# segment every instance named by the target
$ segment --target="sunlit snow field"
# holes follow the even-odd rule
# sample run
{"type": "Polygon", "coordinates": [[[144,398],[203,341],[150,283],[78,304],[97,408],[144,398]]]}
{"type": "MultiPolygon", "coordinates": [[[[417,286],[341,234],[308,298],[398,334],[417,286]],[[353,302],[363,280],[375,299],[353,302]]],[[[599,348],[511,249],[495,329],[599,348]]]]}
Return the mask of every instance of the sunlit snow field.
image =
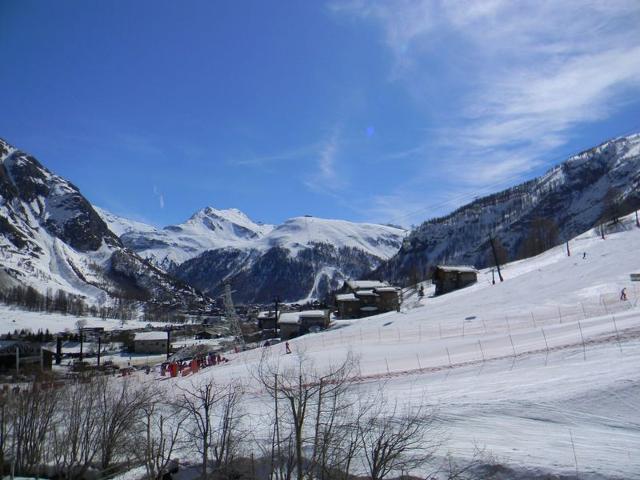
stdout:
{"type": "MultiPolygon", "coordinates": [[[[570,242],[572,254],[569,258],[563,245],[536,257],[508,265],[503,269],[504,283],[491,284],[491,271],[483,271],[477,285],[436,298],[407,297],[401,314],[395,312],[339,324],[331,330],[290,341],[293,352],[304,352],[318,367],[342,361],[350,350],[360,359],[361,373],[358,388],[363,395],[382,384],[390,398],[403,402],[425,402],[436,407],[448,440],[441,453],[449,452],[462,458],[471,456],[476,447],[483,448],[502,463],[524,469],[609,477],[640,478],[640,345],[640,309],[638,305],[639,286],[630,281],[629,273],[640,272],[640,229],[633,228],[626,232],[609,235],[603,241],[593,231],[570,242]],[[620,301],[621,289],[627,287],[628,301],[620,301]]],[[[260,413],[270,408],[266,395],[256,385],[251,375],[263,351],[254,350],[231,356],[230,364],[202,371],[195,376],[161,381],[168,389],[213,378],[220,383],[242,378],[248,386],[255,431],[270,428],[260,424],[260,413]]],[[[295,360],[284,354],[283,344],[270,347],[283,363],[295,360]]]]}

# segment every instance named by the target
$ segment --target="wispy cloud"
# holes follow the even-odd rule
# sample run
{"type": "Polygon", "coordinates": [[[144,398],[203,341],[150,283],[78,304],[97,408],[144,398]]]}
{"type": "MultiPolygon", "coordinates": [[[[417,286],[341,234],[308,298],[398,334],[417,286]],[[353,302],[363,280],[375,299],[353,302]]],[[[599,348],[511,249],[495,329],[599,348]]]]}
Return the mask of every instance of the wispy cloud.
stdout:
{"type": "Polygon", "coordinates": [[[314,171],[304,183],[310,189],[317,192],[323,192],[331,194],[346,187],[348,183],[343,174],[339,174],[337,163],[340,152],[340,138],[339,129],[336,127],[326,140],[319,145],[314,171]]]}
{"type": "Polygon", "coordinates": [[[553,152],[570,141],[578,126],[604,119],[615,113],[640,91],[640,3],[636,1],[543,1],[535,2],[443,0],[380,2],[359,0],[334,4],[333,11],[376,22],[381,27],[385,44],[393,54],[394,61],[390,74],[392,79],[405,85],[418,102],[428,103],[447,90],[447,75],[457,92],[447,115],[439,113],[441,126],[437,135],[431,139],[443,152],[447,165],[446,172],[452,180],[478,187],[523,175],[548,161],[553,152]],[[433,70],[434,58],[440,58],[439,66],[450,69],[444,73],[433,70]]]}
{"type": "Polygon", "coordinates": [[[160,209],[164,209],[165,205],[165,201],[164,194],[159,190],[157,186],[153,185],[153,192],[155,197],[157,198],[160,209]]]}

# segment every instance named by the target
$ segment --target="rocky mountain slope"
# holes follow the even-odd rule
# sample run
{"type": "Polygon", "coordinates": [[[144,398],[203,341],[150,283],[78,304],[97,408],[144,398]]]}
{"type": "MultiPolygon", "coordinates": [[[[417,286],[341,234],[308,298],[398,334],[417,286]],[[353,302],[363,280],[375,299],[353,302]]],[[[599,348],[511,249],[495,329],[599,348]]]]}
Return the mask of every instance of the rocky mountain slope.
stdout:
{"type": "Polygon", "coordinates": [[[187,282],[213,295],[221,292],[224,282],[229,281],[236,291],[236,297],[241,301],[269,303],[277,296],[284,301],[303,301],[321,298],[340,285],[346,278],[359,278],[367,275],[397,251],[405,234],[404,230],[388,226],[306,217],[295,217],[276,227],[263,237],[255,240],[248,248],[232,247],[207,251],[172,270],[175,275],[187,282]]]}
{"type": "Polygon", "coordinates": [[[126,248],[74,185],[49,171],[32,156],[0,140],[0,288],[4,290],[19,285],[28,285],[43,293],[46,289],[59,290],[84,297],[90,302],[105,303],[114,298],[124,298],[168,305],[205,305],[206,299],[192,288],[176,280],[126,248]]]}
{"type": "Polygon", "coordinates": [[[316,218],[307,216],[291,218],[279,226],[257,224],[237,209],[221,210],[208,207],[196,213],[184,223],[160,229],[124,219],[101,209],[96,209],[112,230],[119,233],[122,243],[157,266],[166,270],[188,283],[213,295],[221,294],[225,281],[230,281],[236,290],[235,299],[244,302],[270,302],[276,295],[287,301],[308,300],[321,297],[337,286],[346,278],[366,276],[384,260],[390,258],[400,247],[405,231],[395,227],[316,218]]]}
{"type": "Polygon", "coordinates": [[[640,133],[610,141],[572,157],[540,177],[504,191],[478,199],[446,216],[424,222],[407,237],[398,253],[378,268],[374,275],[398,281],[408,281],[427,277],[431,267],[439,263],[468,264],[483,267],[494,265],[489,238],[494,237],[498,258],[502,262],[535,255],[602,223],[605,229],[619,217],[640,207],[640,133]]]}

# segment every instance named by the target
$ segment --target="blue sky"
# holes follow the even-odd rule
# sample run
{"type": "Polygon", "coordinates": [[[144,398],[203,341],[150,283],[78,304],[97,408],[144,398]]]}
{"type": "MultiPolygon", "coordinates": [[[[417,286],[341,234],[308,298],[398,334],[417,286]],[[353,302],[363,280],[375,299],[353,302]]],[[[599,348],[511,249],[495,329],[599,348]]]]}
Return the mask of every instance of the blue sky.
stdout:
{"type": "Polygon", "coordinates": [[[0,137],[38,157],[50,169],[74,182],[93,203],[117,213],[161,226],[182,221],[202,207],[239,208],[255,220],[272,223],[303,214],[352,220],[416,224],[484,194],[535,176],[572,154],[614,136],[640,131],[640,2],[632,1],[412,1],[408,2],[192,1],[0,1],[0,137]]]}

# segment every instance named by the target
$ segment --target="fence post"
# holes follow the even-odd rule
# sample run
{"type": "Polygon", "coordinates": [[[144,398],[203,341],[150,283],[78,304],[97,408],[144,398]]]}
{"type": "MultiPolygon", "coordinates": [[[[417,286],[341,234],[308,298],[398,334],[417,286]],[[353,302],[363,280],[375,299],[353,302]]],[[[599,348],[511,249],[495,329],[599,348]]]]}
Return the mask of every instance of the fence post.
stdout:
{"type": "Polygon", "coordinates": [[[622,350],[619,334],[617,327],[617,325],[614,314],[612,317],[612,318],[616,334],[616,338],[619,345],[619,348],[622,354],[622,350]]]}
{"type": "Polygon", "coordinates": [[[583,357],[585,361],[586,359],[586,348],[585,344],[582,330],[580,321],[578,319],[578,324],[582,341],[583,349],[583,357]]]}
{"type": "Polygon", "coordinates": [[[544,339],[546,347],[547,353],[549,353],[549,348],[545,332],[543,327],[541,327],[541,329],[544,339]]]}
{"type": "Polygon", "coordinates": [[[574,458],[576,474],[576,479],[580,478],[579,477],[579,473],[578,464],[575,446],[571,429],[568,431],[570,432],[570,436],[571,442],[574,458]]]}

